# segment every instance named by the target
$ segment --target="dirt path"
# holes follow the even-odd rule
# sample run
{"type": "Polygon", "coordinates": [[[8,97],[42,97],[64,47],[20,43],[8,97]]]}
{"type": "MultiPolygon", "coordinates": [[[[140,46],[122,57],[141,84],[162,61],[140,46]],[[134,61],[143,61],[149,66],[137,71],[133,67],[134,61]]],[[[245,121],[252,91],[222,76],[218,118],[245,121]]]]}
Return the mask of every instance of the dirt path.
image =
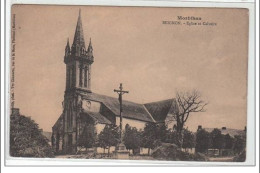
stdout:
{"type": "Polygon", "coordinates": [[[211,157],[210,156],[209,161],[222,162],[232,162],[233,161],[233,157],[211,157]]]}

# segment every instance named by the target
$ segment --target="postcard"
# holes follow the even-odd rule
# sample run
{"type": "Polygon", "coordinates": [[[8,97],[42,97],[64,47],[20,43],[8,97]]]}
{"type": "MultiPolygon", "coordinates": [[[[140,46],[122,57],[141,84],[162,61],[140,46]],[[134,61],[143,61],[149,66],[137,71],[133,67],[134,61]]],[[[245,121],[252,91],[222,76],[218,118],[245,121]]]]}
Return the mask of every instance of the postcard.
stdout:
{"type": "Polygon", "coordinates": [[[71,159],[108,159],[162,161],[222,162],[244,162],[247,158],[247,113],[249,14],[247,8],[201,8],[155,7],[99,6],[23,5],[12,5],[11,13],[10,88],[9,155],[13,158],[57,158],[66,160],[71,159]]]}

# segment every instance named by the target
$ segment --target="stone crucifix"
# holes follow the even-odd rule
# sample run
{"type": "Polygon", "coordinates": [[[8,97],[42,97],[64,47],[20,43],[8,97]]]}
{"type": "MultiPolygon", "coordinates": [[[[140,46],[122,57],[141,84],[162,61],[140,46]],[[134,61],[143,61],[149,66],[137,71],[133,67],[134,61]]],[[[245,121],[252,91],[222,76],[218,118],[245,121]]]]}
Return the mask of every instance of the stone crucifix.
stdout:
{"type": "Polygon", "coordinates": [[[120,83],[119,90],[115,89],[114,88],[114,92],[117,92],[119,96],[120,110],[120,143],[122,143],[122,110],[123,112],[122,107],[122,95],[126,93],[129,93],[129,91],[124,91],[123,88],[122,83],[120,83]]]}

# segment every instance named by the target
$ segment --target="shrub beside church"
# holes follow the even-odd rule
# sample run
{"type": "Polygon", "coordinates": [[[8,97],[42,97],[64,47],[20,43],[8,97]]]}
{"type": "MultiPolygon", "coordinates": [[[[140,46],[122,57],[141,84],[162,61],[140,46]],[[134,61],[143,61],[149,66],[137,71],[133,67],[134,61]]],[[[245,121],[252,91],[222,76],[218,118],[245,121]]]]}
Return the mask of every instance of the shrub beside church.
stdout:
{"type": "Polygon", "coordinates": [[[12,113],[10,117],[10,155],[14,157],[54,157],[54,155],[51,147],[48,143],[48,139],[42,134],[42,130],[40,129],[39,128],[37,123],[36,123],[30,118],[23,115],[20,115],[19,110],[20,109],[13,108],[12,113]]]}

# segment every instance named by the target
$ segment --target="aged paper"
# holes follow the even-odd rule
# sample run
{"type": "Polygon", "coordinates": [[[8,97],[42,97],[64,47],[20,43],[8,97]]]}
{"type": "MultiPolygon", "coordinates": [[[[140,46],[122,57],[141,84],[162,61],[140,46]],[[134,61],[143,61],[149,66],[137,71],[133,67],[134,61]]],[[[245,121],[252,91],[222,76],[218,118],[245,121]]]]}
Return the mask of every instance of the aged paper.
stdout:
{"type": "Polygon", "coordinates": [[[166,160],[177,161],[224,161],[240,162],[246,159],[247,92],[248,30],[249,21],[247,9],[218,8],[180,8],[134,7],[68,6],[25,5],[13,5],[11,19],[11,45],[10,90],[11,96],[10,155],[14,157],[36,157],[92,159],[166,160]]]}

